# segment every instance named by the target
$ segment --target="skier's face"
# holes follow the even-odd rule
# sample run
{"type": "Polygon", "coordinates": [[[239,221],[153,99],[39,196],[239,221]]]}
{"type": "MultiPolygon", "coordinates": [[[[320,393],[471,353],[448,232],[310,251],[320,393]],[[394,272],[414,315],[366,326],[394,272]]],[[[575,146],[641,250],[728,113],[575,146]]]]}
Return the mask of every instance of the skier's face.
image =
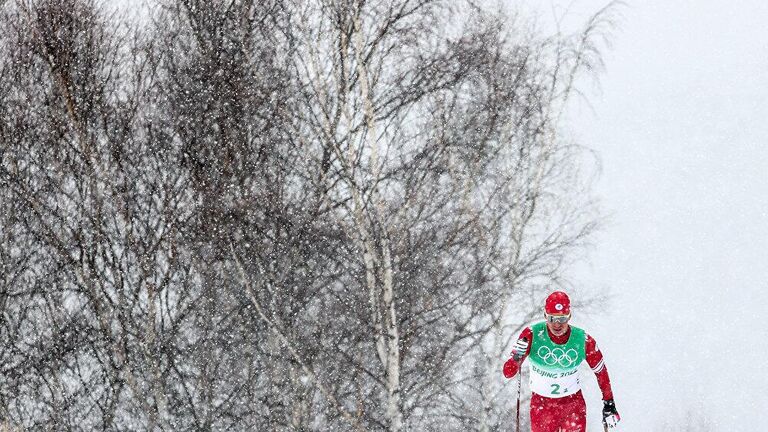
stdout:
{"type": "Polygon", "coordinates": [[[547,326],[550,332],[556,336],[560,336],[564,335],[567,331],[569,326],[570,315],[566,316],[547,316],[545,315],[547,326]],[[557,319],[550,319],[555,318],[557,319]]]}

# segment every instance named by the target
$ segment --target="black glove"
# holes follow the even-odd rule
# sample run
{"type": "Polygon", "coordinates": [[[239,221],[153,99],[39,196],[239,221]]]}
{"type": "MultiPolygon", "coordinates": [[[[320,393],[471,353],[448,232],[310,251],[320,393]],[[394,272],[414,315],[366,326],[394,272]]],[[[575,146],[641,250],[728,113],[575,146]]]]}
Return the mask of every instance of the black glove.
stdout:
{"type": "Polygon", "coordinates": [[[604,405],[602,413],[603,415],[603,421],[608,427],[613,428],[619,423],[620,417],[616,409],[614,399],[604,400],[604,405]]]}

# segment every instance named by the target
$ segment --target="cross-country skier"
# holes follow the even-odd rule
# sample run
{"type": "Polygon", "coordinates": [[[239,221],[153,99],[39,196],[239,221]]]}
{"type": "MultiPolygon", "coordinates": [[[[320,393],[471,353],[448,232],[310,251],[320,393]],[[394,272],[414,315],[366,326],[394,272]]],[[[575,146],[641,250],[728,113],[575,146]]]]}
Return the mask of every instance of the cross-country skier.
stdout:
{"type": "Polygon", "coordinates": [[[595,340],[582,329],[569,325],[570,315],[570,301],[566,293],[559,290],[549,295],[545,303],[545,322],[538,323],[524,329],[516,342],[510,359],[504,364],[503,372],[506,378],[513,378],[518,372],[523,361],[528,357],[530,369],[531,407],[530,415],[532,432],[586,432],[586,405],[580,387],[579,366],[585,359],[596,375],[603,398],[603,423],[609,429],[615,428],[620,419],[614,403],[608,372],[601,352],[595,340]]]}

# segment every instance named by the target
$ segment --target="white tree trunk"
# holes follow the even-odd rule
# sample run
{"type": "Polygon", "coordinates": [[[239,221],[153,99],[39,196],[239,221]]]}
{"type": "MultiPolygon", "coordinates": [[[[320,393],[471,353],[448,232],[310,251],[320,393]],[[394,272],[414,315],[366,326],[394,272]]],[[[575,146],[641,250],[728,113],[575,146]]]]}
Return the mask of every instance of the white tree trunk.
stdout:
{"type": "MultiPolygon", "coordinates": [[[[366,227],[365,220],[362,216],[362,201],[358,191],[353,191],[356,199],[358,227],[366,244],[365,255],[366,273],[372,305],[373,318],[376,331],[376,342],[378,354],[385,370],[387,397],[386,415],[390,432],[400,432],[403,427],[403,415],[401,403],[399,333],[395,301],[395,289],[393,281],[392,260],[387,231],[387,227],[381,227],[382,234],[380,250],[376,250],[370,231],[366,227]],[[381,288],[379,289],[375,275],[375,269],[380,269],[380,278],[381,288]]],[[[379,155],[373,105],[367,68],[363,56],[363,40],[361,20],[359,9],[354,17],[354,25],[355,61],[360,81],[360,87],[366,123],[365,142],[371,146],[370,161],[371,176],[374,186],[378,183],[380,175],[379,155]]],[[[376,185],[371,192],[374,214],[380,214],[383,207],[376,185]]]]}
{"type": "MultiPolygon", "coordinates": [[[[387,389],[388,397],[386,414],[390,422],[389,431],[394,432],[399,432],[403,425],[403,416],[401,405],[400,366],[399,333],[395,301],[392,268],[392,262],[388,240],[384,234],[382,241],[383,287],[383,305],[387,313],[386,326],[387,350],[386,366],[387,374],[387,389]]],[[[379,335],[380,339],[385,337],[384,333],[379,335]]]]}

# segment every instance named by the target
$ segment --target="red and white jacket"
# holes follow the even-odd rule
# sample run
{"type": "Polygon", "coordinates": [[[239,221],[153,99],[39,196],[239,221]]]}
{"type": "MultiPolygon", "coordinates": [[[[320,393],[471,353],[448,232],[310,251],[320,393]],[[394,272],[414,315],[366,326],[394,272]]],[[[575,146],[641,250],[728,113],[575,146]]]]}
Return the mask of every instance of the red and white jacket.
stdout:
{"type": "MultiPolygon", "coordinates": [[[[602,395],[602,400],[608,400],[613,398],[609,375],[604,361],[602,353],[599,349],[596,342],[591,336],[587,334],[585,344],[586,361],[596,376],[602,395]]],[[[533,336],[531,328],[527,327],[521,333],[518,339],[526,338],[528,342],[528,346],[524,356],[518,362],[511,358],[504,364],[504,373],[505,377],[510,378],[514,377],[520,369],[520,366],[530,352],[533,336]]],[[[547,328],[550,339],[557,344],[565,344],[569,339],[571,332],[570,326],[564,335],[556,336],[547,328]]]]}

